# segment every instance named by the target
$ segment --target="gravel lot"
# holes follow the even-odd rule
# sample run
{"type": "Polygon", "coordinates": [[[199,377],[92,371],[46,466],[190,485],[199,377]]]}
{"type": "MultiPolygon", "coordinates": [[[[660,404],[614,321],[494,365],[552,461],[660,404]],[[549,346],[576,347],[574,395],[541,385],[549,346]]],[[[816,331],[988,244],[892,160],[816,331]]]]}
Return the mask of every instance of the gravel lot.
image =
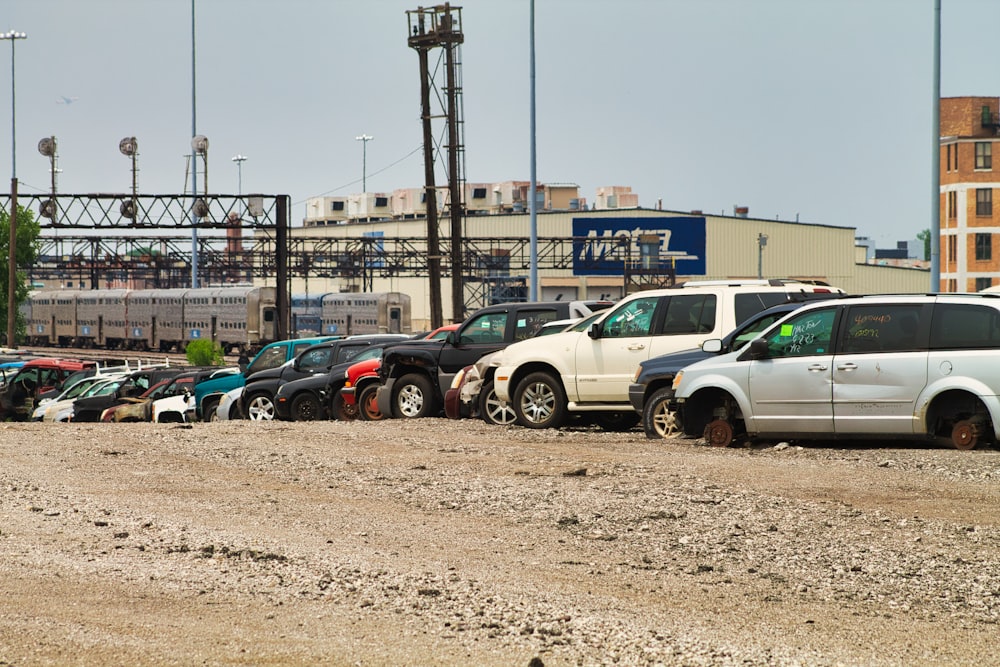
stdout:
{"type": "Polygon", "coordinates": [[[695,440],[649,441],[638,431],[618,435],[589,429],[543,432],[426,418],[410,422],[142,424],[0,424],[0,665],[530,665],[754,665],[1000,665],[1000,452],[988,449],[966,452],[916,445],[788,446],[712,449],[695,440]]]}

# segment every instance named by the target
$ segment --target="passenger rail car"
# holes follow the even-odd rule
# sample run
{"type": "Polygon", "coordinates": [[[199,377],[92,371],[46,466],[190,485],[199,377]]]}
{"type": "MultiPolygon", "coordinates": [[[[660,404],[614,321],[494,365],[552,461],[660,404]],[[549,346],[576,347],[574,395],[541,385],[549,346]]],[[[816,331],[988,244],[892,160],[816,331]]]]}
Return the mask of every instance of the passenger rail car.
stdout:
{"type": "Polygon", "coordinates": [[[89,347],[167,351],[182,351],[190,341],[205,338],[218,342],[227,352],[239,350],[250,351],[277,339],[278,321],[275,287],[231,287],[190,289],[116,290],[60,290],[37,292],[31,295],[25,311],[28,315],[28,344],[44,346],[89,347]]]}
{"type": "Polygon", "coordinates": [[[404,333],[412,333],[411,300],[410,296],[399,292],[385,292],[383,293],[329,293],[322,297],[321,321],[322,335],[342,335],[404,333]]]}

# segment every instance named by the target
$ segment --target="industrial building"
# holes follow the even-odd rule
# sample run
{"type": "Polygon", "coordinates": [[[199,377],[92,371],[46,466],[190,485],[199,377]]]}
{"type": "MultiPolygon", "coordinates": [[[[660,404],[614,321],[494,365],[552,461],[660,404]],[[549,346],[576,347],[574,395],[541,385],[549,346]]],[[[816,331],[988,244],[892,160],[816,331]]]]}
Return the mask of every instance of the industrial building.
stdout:
{"type": "MultiPolygon", "coordinates": [[[[591,207],[572,184],[538,185],[537,225],[539,299],[617,299],[634,290],[688,280],[767,278],[792,278],[830,283],[852,293],[895,292],[927,292],[930,278],[927,269],[873,264],[866,261],[866,249],[855,245],[855,228],[799,222],[753,218],[745,207],[734,207],[732,214],[642,208],[629,187],[600,188],[591,207]]],[[[336,243],[359,238],[369,239],[377,249],[354,263],[362,265],[356,275],[292,277],[291,292],[297,294],[336,291],[402,291],[412,296],[414,327],[429,321],[430,284],[426,276],[391,269],[401,248],[411,247],[411,253],[422,253],[428,229],[418,189],[309,200],[303,227],[290,230],[290,239],[314,244],[317,261],[327,261],[321,237],[336,243]]],[[[465,244],[478,250],[465,252],[469,262],[464,271],[468,310],[496,300],[526,297],[529,261],[527,243],[530,231],[526,181],[512,181],[495,184],[466,184],[467,214],[464,223],[465,244]]],[[[445,299],[445,320],[461,319],[466,313],[454,313],[445,299]]],[[[445,271],[441,292],[451,291],[449,271],[445,271]]],[[[450,237],[441,234],[442,249],[450,248],[450,237]]],[[[439,209],[447,208],[446,198],[438,197],[439,209]]]]}
{"type": "Polygon", "coordinates": [[[940,206],[941,290],[949,292],[976,291],[1000,284],[1000,247],[997,242],[1000,225],[1000,211],[994,205],[994,193],[1000,186],[1000,179],[994,169],[992,155],[1000,145],[1000,97],[957,97],[940,99],[940,206]]]}

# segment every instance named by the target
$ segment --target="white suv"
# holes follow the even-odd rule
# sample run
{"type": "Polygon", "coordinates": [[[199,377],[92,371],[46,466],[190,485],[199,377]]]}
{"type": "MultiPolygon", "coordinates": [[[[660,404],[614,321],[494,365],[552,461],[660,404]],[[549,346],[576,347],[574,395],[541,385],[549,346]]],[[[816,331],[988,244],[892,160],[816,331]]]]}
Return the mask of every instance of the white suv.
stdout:
{"type": "Polygon", "coordinates": [[[1000,422],[1000,299],[998,295],[942,294],[851,297],[807,305],[785,317],[740,350],[695,363],[674,376],[675,395],[685,433],[704,436],[712,445],[727,446],[737,437],[825,439],[859,437],[938,439],[960,449],[971,449],[981,440],[997,442],[1000,422]]]}
{"type": "Polygon", "coordinates": [[[510,402],[519,423],[529,428],[557,428],[563,425],[570,413],[589,412],[601,427],[611,430],[629,429],[639,421],[628,397],[628,390],[638,364],[651,357],[695,347],[708,338],[719,338],[756,313],[805,292],[842,292],[828,286],[785,280],[745,280],[688,282],[671,288],[638,292],[625,298],[583,332],[569,331],[508,345],[501,357],[495,375],[495,392],[499,400],[510,402]]]}

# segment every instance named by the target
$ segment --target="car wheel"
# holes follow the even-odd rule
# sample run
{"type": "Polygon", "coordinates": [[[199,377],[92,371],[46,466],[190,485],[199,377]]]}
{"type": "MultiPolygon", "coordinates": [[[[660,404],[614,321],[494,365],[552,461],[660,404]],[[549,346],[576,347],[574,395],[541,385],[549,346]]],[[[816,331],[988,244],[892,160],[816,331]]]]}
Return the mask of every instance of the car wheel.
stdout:
{"type": "Polygon", "coordinates": [[[357,399],[360,419],[364,421],[379,421],[385,418],[378,408],[376,397],[378,385],[373,383],[363,389],[357,399]]]}
{"type": "Polygon", "coordinates": [[[611,432],[624,432],[630,430],[640,422],[640,414],[633,412],[609,412],[598,412],[594,414],[594,423],[604,430],[611,432]]]}
{"type": "Polygon", "coordinates": [[[433,416],[438,412],[430,380],[422,375],[414,373],[403,376],[397,383],[392,403],[393,409],[393,417],[398,418],[421,418],[427,416],[433,416]]]}
{"type": "Polygon", "coordinates": [[[558,428],[565,422],[567,411],[565,394],[560,384],[549,372],[536,372],[529,375],[519,383],[514,394],[514,409],[519,423],[525,427],[537,429],[558,428]]]}
{"type": "Polygon", "coordinates": [[[668,387],[656,391],[643,405],[642,420],[643,428],[647,437],[651,439],[660,439],[676,437],[680,432],[680,423],[676,412],[670,409],[670,403],[673,399],[674,393],[672,389],[668,387]]]}
{"type": "Polygon", "coordinates": [[[333,418],[342,421],[352,421],[358,418],[358,411],[356,406],[347,404],[344,400],[342,395],[338,392],[332,400],[331,411],[333,418]]]}
{"type": "Polygon", "coordinates": [[[267,393],[257,393],[250,396],[246,402],[247,408],[247,418],[254,421],[269,421],[274,419],[274,414],[275,410],[272,398],[267,393]]]}
{"type": "Polygon", "coordinates": [[[484,384],[480,390],[479,399],[479,410],[482,418],[487,424],[502,425],[510,425],[516,423],[517,417],[513,409],[510,404],[498,398],[494,389],[493,381],[484,384]]]}
{"type": "Polygon", "coordinates": [[[292,402],[290,409],[291,418],[296,421],[312,421],[320,419],[320,405],[316,396],[308,392],[297,395],[292,402]]]}
{"type": "Polygon", "coordinates": [[[219,404],[219,399],[206,399],[202,408],[203,421],[217,421],[218,419],[217,409],[219,404]]]}

